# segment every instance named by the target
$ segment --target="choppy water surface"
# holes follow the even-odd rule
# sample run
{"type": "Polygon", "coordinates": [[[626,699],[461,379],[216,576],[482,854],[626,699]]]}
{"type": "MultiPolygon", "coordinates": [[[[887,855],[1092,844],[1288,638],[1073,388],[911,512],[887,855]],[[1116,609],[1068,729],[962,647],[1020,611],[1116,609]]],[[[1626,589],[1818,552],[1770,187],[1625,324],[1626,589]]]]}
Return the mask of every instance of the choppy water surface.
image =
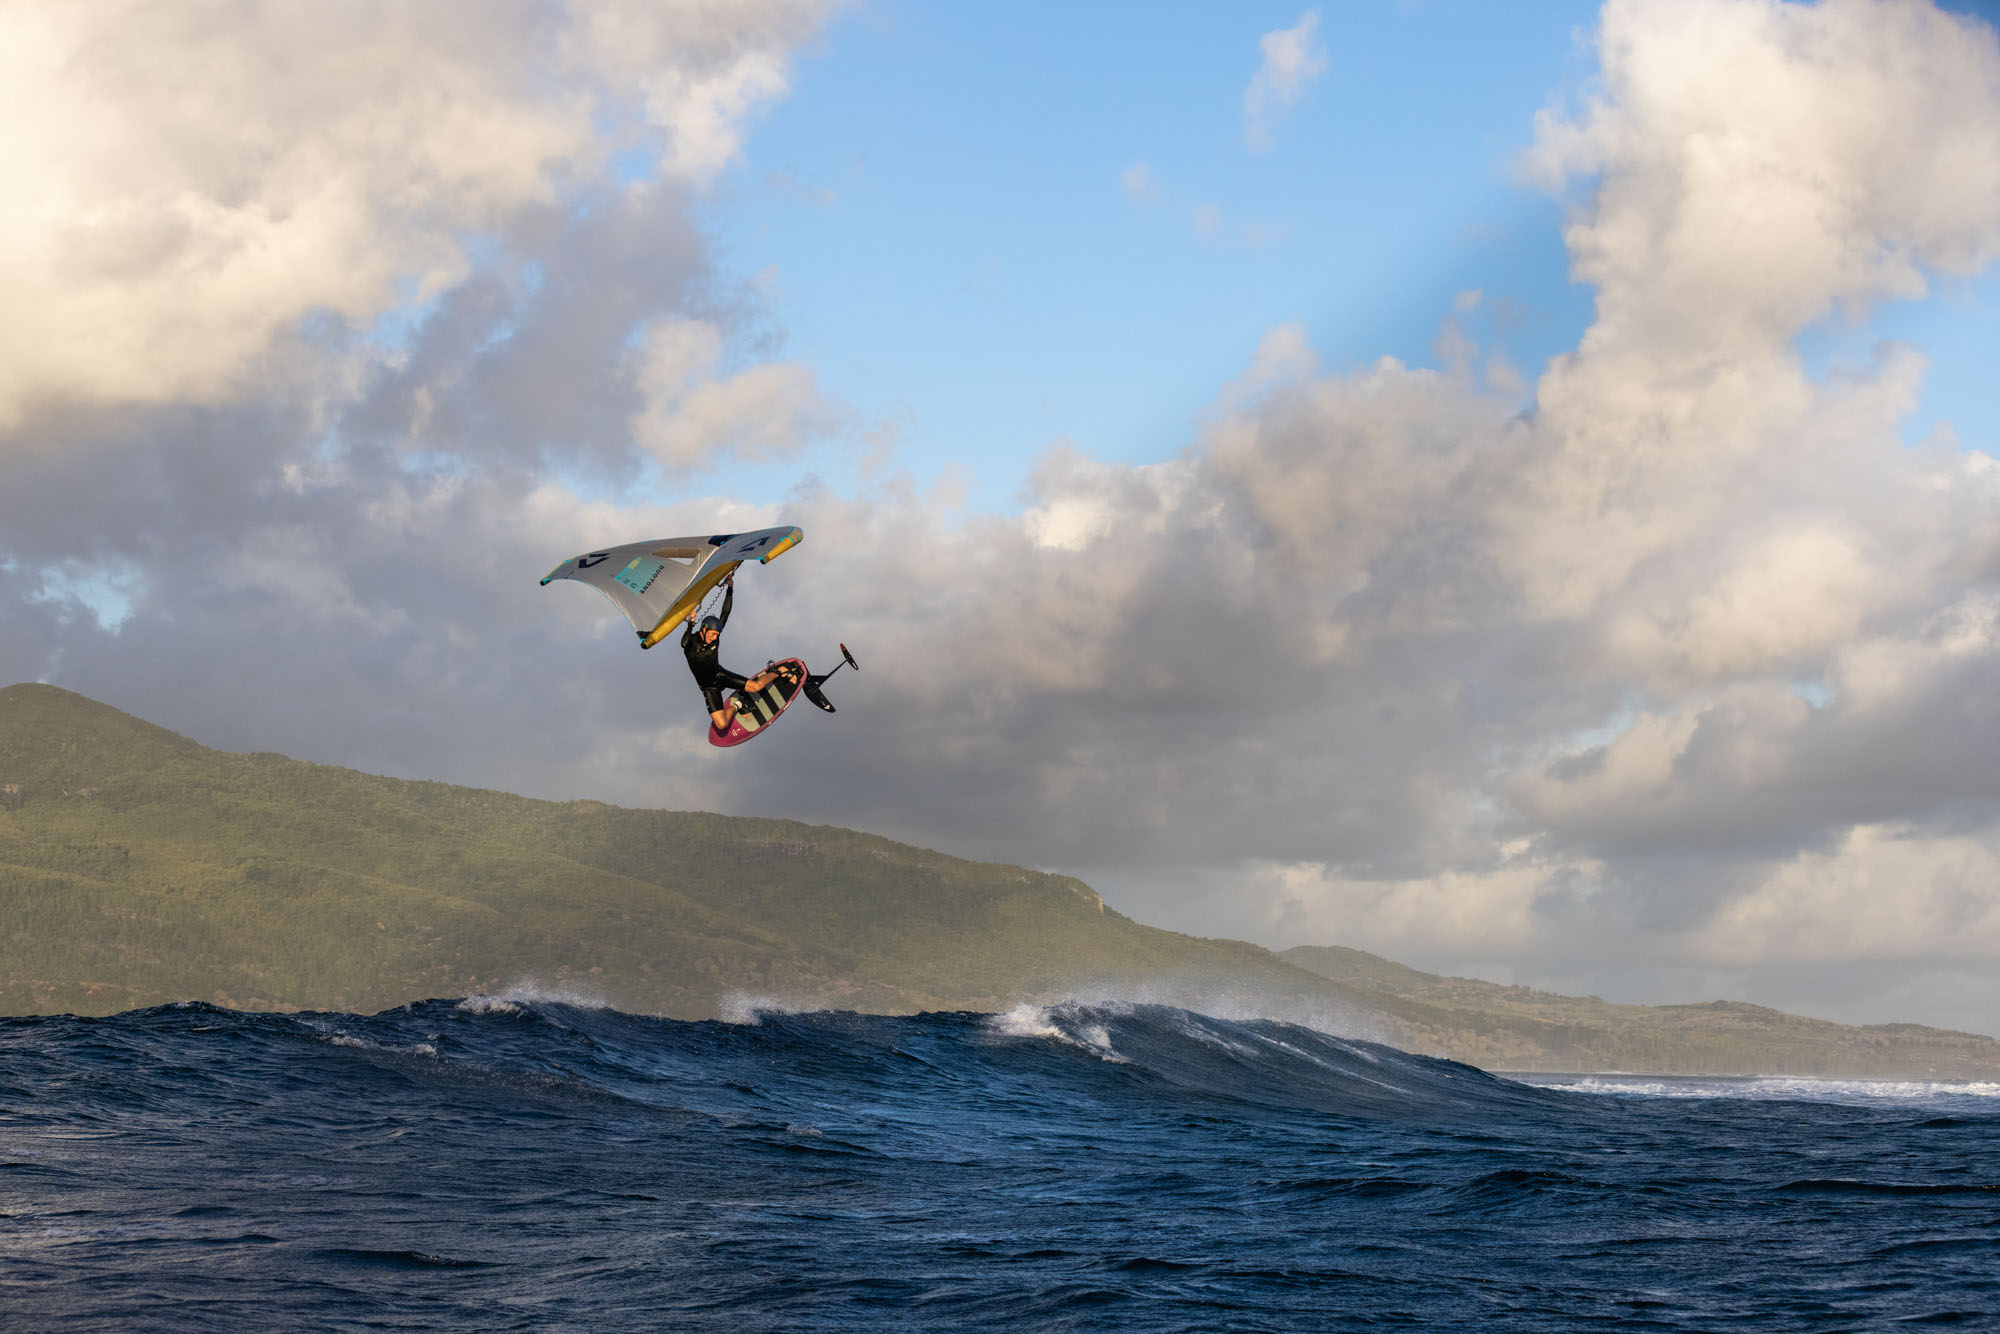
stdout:
{"type": "Polygon", "coordinates": [[[553,1002],[428,1002],[378,1015],[250,1015],[186,1005],[99,1019],[0,1020],[0,1322],[13,1329],[1238,1329],[1441,1328],[1821,1329],[2000,1320],[2000,1088],[1542,1077],[1522,1082],[1271,1021],[1222,1021],[1166,1007],[1083,1007],[910,1017],[760,1014],[754,1023],[682,1023],[553,1002]]]}

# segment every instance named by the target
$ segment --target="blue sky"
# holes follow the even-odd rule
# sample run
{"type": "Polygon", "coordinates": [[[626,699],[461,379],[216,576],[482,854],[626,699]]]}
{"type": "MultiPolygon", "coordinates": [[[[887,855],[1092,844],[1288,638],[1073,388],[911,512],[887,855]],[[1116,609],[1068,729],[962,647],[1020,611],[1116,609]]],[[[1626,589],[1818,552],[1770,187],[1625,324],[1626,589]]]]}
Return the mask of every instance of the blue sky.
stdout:
{"type": "MultiPolygon", "coordinates": [[[[1010,7],[876,1],[847,12],[795,65],[791,94],[757,120],[706,213],[726,273],[756,284],[781,356],[805,362],[854,414],[852,437],[891,423],[898,465],[926,487],[955,467],[974,509],[1015,510],[1035,457],[1060,440],[1096,458],[1138,463],[1174,456],[1193,440],[1199,414],[1274,326],[1301,321],[1325,369],[1344,370],[1386,355],[1424,366],[1458,292],[1483,293],[1466,331],[1533,380],[1548,356],[1573,347],[1591,318],[1591,292],[1570,281],[1561,233],[1565,204],[1516,178],[1539,109],[1574,105],[1592,90],[1597,5],[1570,0],[1522,6],[1381,1],[1303,9],[1293,4],[1105,4],[1043,7],[1028,24],[1010,7]],[[1259,37],[1297,24],[1313,13],[1325,68],[1273,124],[1266,152],[1248,145],[1243,95],[1260,63],[1259,37]]],[[[1941,283],[1940,299],[1894,305],[1858,327],[1833,319],[1803,346],[1816,367],[1863,363],[1882,336],[1917,342],[1934,361],[1923,407],[1905,429],[1916,440],[1947,416],[1966,445],[1991,445],[2000,408],[1987,368],[2000,287],[1993,279],[1941,283]]],[[[866,448],[855,439],[805,456],[804,471],[845,491],[866,448]]],[[[774,496],[800,476],[784,469],[774,496]]]]}
{"type": "Polygon", "coordinates": [[[1576,35],[1595,19],[1589,3],[1540,5],[1525,22],[1512,7],[1372,4],[1323,11],[1317,34],[1327,67],[1273,126],[1269,152],[1247,146],[1243,95],[1261,60],[1258,38],[1301,20],[1295,5],[1101,5],[1046,8],[1031,25],[1004,7],[877,3],[848,14],[796,66],[792,93],[755,126],[709,217],[735,274],[770,273],[769,306],[788,355],[814,365],[825,387],[868,419],[900,422],[903,464],[925,483],[954,461],[974,471],[973,504],[1010,509],[1033,458],[1060,437],[1095,457],[1137,462],[1174,455],[1190,441],[1194,417],[1275,325],[1302,320],[1325,365],[1335,369],[1389,355],[1422,364],[1457,291],[1476,288],[1514,305],[1503,347],[1525,369],[1573,341],[1589,317],[1588,293],[1566,281],[1558,205],[1511,178],[1538,109],[1587,79],[1595,60],[1576,35]],[[1136,199],[1123,177],[1142,163],[1153,190],[1136,199]],[[1200,209],[1221,219],[1205,232],[1200,209]]]}
{"type": "Polygon", "coordinates": [[[1990,272],[1971,278],[1931,274],[1931,291],[1923,298],[1886,304],[1858,322],[1831,317],[1800,339],[1801,353],[1823,374],[1845,367],[1865,367],[1882,340],[1903,341],[1921,349],[1930,363],[1920,404],[1904,423],[1902,437],[1913,445],[1930,437],[1942,426],[1948,428],[1961,447],[2000,454],[2000,374],[1996,374],[1995,348],[2000,346],[2000,278],[1990,272]]]}

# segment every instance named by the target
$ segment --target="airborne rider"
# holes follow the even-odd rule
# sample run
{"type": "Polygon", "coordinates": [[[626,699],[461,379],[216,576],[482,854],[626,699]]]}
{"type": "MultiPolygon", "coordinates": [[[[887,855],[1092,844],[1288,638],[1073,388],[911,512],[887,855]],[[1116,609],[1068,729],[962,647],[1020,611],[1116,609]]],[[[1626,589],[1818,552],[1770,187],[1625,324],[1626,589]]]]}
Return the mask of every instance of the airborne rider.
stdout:
{"type": "Polygon", "coordinates": [[[703,694],[713,726],[718,733],[726,732],[742,706],[742,699],[768,687],[780,675],[776,669],[769,669],[748,679],[721,666],[719,659],[719,639],[733,608],[733,572],[725,581],[725,595],[718,615],[702,616],[697,624],[698,607],[690,610],[681,642],[690,670],[703,694]],[[724,688],[734,688],[741,693],[724,701],[724,688]]]}

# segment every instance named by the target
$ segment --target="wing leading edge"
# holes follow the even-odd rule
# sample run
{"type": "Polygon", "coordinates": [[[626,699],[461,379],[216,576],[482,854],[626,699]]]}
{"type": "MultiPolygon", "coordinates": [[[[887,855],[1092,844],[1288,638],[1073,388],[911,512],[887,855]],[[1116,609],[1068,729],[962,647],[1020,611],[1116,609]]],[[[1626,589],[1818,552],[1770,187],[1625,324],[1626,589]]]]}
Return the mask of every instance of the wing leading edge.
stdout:
{"type": "Polygon", "coordinates": [[[659,539],[600,549],[564,561],[540,581],[543,586],[562,578],[587,584],[605,595],[622,613],[640,637],[642,648],[651,648],[662,639],[728,575],[749,559],[766,564],[802,541],[802,530],[792,525],[743,533],[659,539]]]}

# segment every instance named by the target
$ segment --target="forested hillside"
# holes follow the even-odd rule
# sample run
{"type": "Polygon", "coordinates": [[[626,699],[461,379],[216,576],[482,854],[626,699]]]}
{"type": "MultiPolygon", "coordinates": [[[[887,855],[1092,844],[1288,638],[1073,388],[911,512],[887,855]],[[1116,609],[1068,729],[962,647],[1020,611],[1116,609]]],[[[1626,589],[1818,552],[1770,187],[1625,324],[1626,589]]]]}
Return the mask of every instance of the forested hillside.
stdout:
{"type": "Polygon", "coordinates": [[[1354,950],[1305,948],[1280,956],[1246,942],[1193,938],[1132,922],[1074,878],[957,859],[853,831],[786,821],[551,802],[438,783],[404,781],[261,754],[221,753],[54,686],[0,688],[0,1013],[102,1013],[190,998],[241,1008],[375,1010],[427,997],[498,991],[525,983],[582,989],[627,1011],[713,1017],[733,998],[863,1010],[994,1009],[1074,995],[1175,1003],[1222,1013],[1278,1016],[1496,1068],[1802,1073],[1960,1078],[2000,1078],[2000,1042],[1906,1025],[1853,1029],[1743,1005],[1621,1006],[1417,972],[1354,950]]]}

